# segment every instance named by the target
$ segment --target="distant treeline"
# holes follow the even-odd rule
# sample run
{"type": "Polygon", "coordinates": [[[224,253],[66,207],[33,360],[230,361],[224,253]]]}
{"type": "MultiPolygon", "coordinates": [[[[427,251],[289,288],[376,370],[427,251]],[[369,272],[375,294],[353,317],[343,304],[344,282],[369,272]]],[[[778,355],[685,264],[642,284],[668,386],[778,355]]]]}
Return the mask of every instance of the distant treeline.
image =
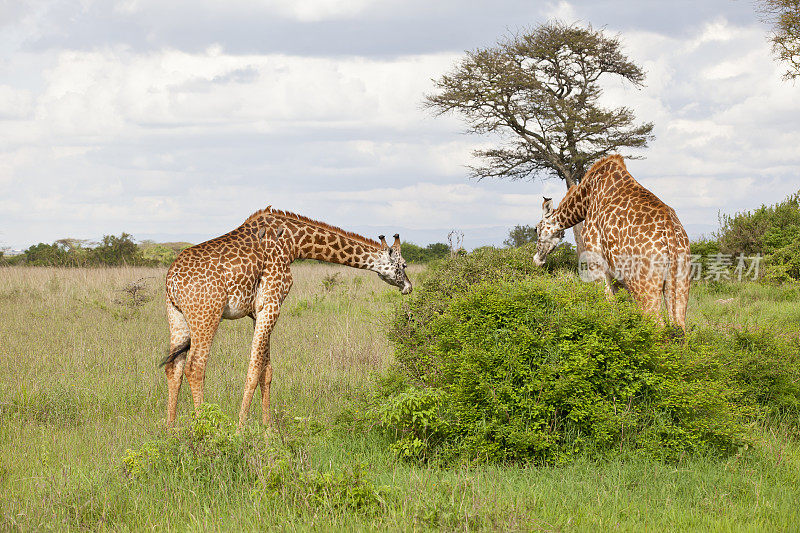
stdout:
{"type": "Polygon", "coordinates": [[[401,245],[401,253],[406,262],[411,263],[426,263],[431,261],[449,256],[450,252],[449,245],[442,243],[435,243],[422,247],[412,243],[406,242],[401,245]]]}
{"type": "MultiPolygon", "coordinates": [[[[5,256],[0,250],[0,265],[56,266],[79,267],[108,266],[169,266],[181,251],[192,244],[185,242],[159,243],[147,240],[137,243],[126,232],[118,236],[106,235],[97,243],[71,238],[59,239],[51,244],[41,243],[31,246],[21,254],[13,256],[5,256]]],[[[449,246],[443,243],[434,243],[423,247],[410,243],[403,243],[402,248],[403,257],[410,263],[426,263],[449,255],[449,246]]]]}
{"type": "Polygon", "coordinates": [[[181,251],[192,244],[186,242],[166,243],[156,243],[152,241],[134,242],[130,235],[123,232],[120,236],[105,235],[99,243],[93,243],[83,240],[68,238],[57,240],[51,244],[41,243],[31,246],[21,254],[14,256],[5,256],[0,250],[0,264],[11,265],[84,267],[101,266],[169,266],[181,251]]]}

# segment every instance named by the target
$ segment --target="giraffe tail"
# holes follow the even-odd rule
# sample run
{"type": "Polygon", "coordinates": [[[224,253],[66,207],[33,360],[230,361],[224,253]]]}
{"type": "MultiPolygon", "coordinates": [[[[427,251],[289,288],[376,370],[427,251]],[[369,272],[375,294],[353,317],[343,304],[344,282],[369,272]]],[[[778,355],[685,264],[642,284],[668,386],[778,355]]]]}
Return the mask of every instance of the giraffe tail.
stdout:
{"type": "Polygon", "coordinates": [[[164,358],[159,365],[159,368],[164,366],[172,362],[176,359],[182,354],[189,351],[190,345],[192,340],[188,339],[181,344],[177,346],[164,358]]]}
{"type": "Polygon", "coordinates": [[[683,318],[685,314],[685,302],[681,302],[679,295],[681,287],[682,276],[685,277],[684,273],[688,274],[686,268],[685,259],[681,253],[678,244],[678,232],[677,228],[681,226],[673,210],[672,213],[672,235],[669,243],[668,256],[668,262],[669,266],[665,286],[665,298],[667,306],[668,319],[680,339],[685,338],[685,324],[683,318]]]}

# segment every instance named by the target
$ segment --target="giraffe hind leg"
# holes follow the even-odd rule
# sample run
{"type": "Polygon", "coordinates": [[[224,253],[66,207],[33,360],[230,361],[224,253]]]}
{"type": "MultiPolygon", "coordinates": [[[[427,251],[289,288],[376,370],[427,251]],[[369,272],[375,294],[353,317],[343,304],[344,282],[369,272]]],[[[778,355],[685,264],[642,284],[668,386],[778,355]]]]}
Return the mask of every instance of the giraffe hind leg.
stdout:
{"type": "Polygon", "coordinates": [[[193,332],[192,341],[186,358],[186,362],[184,374],[190,386],[194,405],[196,412],[202,403],[204,398],[204,394],[203,390],[206,364],[210,355],[210,351],[214,336],[219,325],[219,317],[216,320],[193,332]]]}
{"type": "Polygon", "coordinates": [[[159,365],[164,366],[168,384],[167,425],[171,426],[175,422],[179,391],[181,386],[183,370],[186,359],[185,354],[189,349],[191,336],[189,327],[183,314],[167,299],[167,311],[170,330],[170,348],[169,353],[159,365]]]}

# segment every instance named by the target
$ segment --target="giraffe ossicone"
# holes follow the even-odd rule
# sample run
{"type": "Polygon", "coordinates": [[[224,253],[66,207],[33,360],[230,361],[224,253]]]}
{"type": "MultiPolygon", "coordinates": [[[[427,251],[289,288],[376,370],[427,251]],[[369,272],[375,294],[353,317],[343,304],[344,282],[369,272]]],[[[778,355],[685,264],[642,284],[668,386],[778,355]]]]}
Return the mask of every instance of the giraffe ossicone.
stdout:
{"type": "Polygon", "coordinates": [[[596,162],[577,185],[570,188],[558,207],[553,208],[551,198],[544,198],[542,206],[543,217],[537,226],[537,249],[533,262],[540,267],[548,255],[564,237],[564,230],[584,221],[581,235],[586,249],[581,255],[580,264],[582,277],[587,280],[605,280],[607,296],[611,297],[621,287],[625,287],[643,310],[660,320],[661,298],[665,299],[668,320],[685,331],[685,318],[689,290],[690,262],[689,239],[674,210],[641,185],[630,175],[620,155],[610,155],[596,162]]]}
{"type": "Polygon", "coordinates": [[[402,294],[411,293],[412,285],[405,273],[406,263],[402,257],[399,235],[395,235],[395,243],[388,248],[382,235],[379,242],[297,214],[274,209],[270,206],[251,215],[242,225],[227,234],[183,250],[169,268],[166,278],[166,305],[170,331],[170,352],[162,361],[168,381],[167,424],[172,426],[176,417],[178,395],[184,376],[190,385],[195,409],[203,402],[205,370],[214,336],[221,320],[251,317],[255,327],[239,419],[240,425],[245,423],[256,387],[261,387],[263,423],[270,422],[270,386],[273,373],[270,361],[269,339],[284,300],[292,285],[290,265],[296,259],[313,259],[374,271],[382,280],[398,288],[402,294]]]}

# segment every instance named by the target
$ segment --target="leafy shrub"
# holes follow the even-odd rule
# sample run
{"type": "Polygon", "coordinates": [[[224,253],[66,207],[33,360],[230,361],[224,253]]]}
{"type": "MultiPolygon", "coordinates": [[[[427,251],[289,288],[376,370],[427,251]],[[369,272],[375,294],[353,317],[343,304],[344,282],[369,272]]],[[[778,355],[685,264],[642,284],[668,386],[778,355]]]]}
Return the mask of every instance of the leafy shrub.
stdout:
{"type": "Polygon", "coordinates": [[[691,374],[697,362],[677,351],[663,350],[659,330],[628,301],[607,302],[598,287],[562,277],[557,283],[542,277],[518,282],[481,283],[451,299],[445,311],[426,323],[418,324],[407,338],[408,327],[397,330],[397,359],[409,382],[405,390],[386,399],[380,419],[400,456],[425,459],[436,456],[446,461],[461,459],[562,463],[581,452],[602,453],[628,446],[670,459],[684,452],[714,451],[728,453],[742,442],[743,429],[738,417],[740,410],[729,401],[732,394],[722,383],[713,381],[702,373],[691,374]]]}
{"type": "Polygon", "coordinates": [[[263,443],[245,433],[236,433],[235,426],[216,404],[203,404],[195,417],[182,418],[183,426],[166,434],[163,438],[144,443],[139,450],[126,450],[123,460],[123,471],[133,479],[143,479],[167,474],[190,479],[196,482],[212,482],[221,477],[245,478],[252,480],[258,475],[253,465],[257,463],[247,460],[264,452],[263,443]]]}
{"type": "Polygon", "coordinates": [[[777,422],[787,423],[795,430],[800,429],[800,339],[790,335],[780,335],[768,330],[736,328],[725,331],[700,330],[691,337],[690,348],[696,352],[703,350],[710,352],[709,359],[737,390],[739,403],[748,406],[751,414],[758,422],[770,424],[777,422]]]}
{"type": "Polygon", "coordinates": [[[800,233],[791,242],[777,249],[772,253],[767,255],[765,258],[766,267],[764,273],[764,279],[767,281],[781,283],[795,281],[800,281],[800,233]]]}
{"type": "Polygon", "coordinates": [[[182,426],[155,440],[145,443],[137,450],[127,450],[122,461],[123,472],[131,481],[149,483],[166,478],[179,486],[186,484],[192,491],[200,484],[213,491],[220,486],[229,490],[237,486],[250,491],[253,498],[279,498],[290,501],[294,504],[317,509],[338,509],[345,508],[361,512],[372,512],[386,505],[388,489],[374,485],[367,477],[365,465],[357,463],[344,470],[322,472],[312,468],[299,437],[290,435],[281,436],[280,442],[289,444],[271,443],[261,430],[247,427],[238,432],[236,426],[215,404],[203,404],[195,417],[184,417],[181,421],[182,426]]]}
{"type": "Polygon", "coordinates": [[[726,332],[698,331],[684,344],[667,343],[664,332],[638,310],[623,291],[610,303],[598,284],[585,284],[565,272],[554,278],[532,267],[533,250],[522,248],[483,251],[435,265],[414,295],[400,306],[389,334],[396,347],[396,364],[379,389],[374,414],[396,453],[403,458],[449,462],[463,460],[562,463],[582,453],[603,455],[626,449],[671,461],[687,453],[729,454],[746,440],[747,422],[779,417],[797,420],[800,377],[797,340],[785,342],[744,330],[726,332]]]}
{"type": "Polygon", "coordinates": [[[795,281],[800,280],[800,224],[800,191],[779,203],[771,206],[762,206],[755,210],[720,216],[720,229],[715,236],[719,244],[719,251],[725,254],[751,256],[759,254],[765,257],[765,268],[763,272],[765,279],[775,282],[795,281]]]}
{"type": "Polygon", "coordinates": [[[577,271],[578,259],[577,253],[574,247],[569,243],[564,242],[560,244],[550,252],[543,267],[547,272],[568,271],[577,271]]]}
{"type": "Polygon", "coordinates": [[[800,230],[800,192],[790,196],[782,202],[771,206],[762,206],[755,210],[720,216],[720,229],[715,236],[719,242],[721,251],[728,254],[735,254],[754,255],[758,253],[765,254],[771,253],[791,242],[800,230]]]}
{"type": "Polygon", "coordinates": [[[704,237],[696,241],[690,243],[690,253],[693,257],[692,260],[698,262],[701,274],[707,272],[709,267],[709,260],[720,253],[719,241],[704,237]]]}

